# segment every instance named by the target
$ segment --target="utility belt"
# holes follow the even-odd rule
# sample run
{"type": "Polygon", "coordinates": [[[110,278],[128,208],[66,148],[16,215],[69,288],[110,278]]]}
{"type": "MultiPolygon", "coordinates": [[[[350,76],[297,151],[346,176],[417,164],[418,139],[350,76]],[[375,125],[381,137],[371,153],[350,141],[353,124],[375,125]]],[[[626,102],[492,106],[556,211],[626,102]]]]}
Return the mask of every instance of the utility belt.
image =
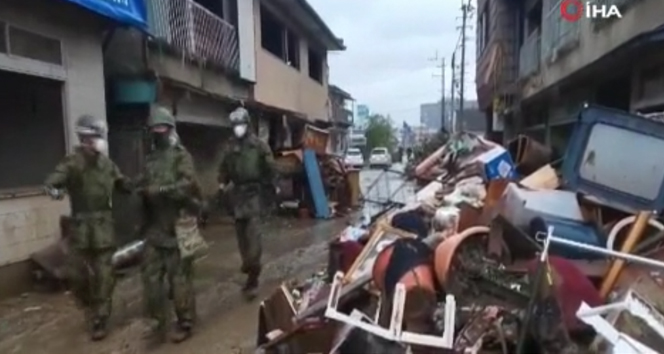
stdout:
{"type": "Polygon", "coordinates": [[[98,220],[105,219],[106,219],[112,216],[112,211],[110,210],[105,210],[101,211],[81,212],[74,213],[71,218],[76,221],[98,220]]]}

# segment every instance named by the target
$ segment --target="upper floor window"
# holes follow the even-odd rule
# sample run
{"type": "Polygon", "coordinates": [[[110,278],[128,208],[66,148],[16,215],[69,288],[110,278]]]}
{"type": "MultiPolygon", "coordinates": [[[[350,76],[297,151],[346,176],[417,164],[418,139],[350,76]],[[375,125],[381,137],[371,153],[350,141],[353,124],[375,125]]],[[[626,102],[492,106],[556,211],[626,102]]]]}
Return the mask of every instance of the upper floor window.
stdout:
{"type": "Polygon", "coordinates": [[[5,23],[0,21],[0,53],[7,53],[8,50],[6,36],[7,36],[6,25],[5,23]]]}
{"type": "Polygon", "coordinates": [[[490,27],[488,5],[483,10],[478,19],[478,26],[477,30],[478,34],[477,41],[478,54],[481,54],[486,48],[489,42],[490,34],[490,27]]]}
{"type": "Polygon", "coordinates": [[[4,41],[8,38],[9,42],[4,44],[6,51],[10,54],[22,57],[57,65],[62,65],[63,63],[61,42],[59,40],[9,25],[4,29],[0,33],[1,34],[6,31],[5,37],[0,43],[0,50],[4,41]]]}
{"type": "Polygon", "coordinates": [[[323,84],[324,78],[324,60],[323,56],[311,49],[308,49],[309,74],[309,77],[318,82],[323,84]]]}
{"type": "Polygon", "coordinates": [[[263,48],[281,59],[288,65],[296,69],[300,69],[300,40],[294,32],[288,29],[271,13],[263,6],[261,6],[261,44],[263,48]]]}

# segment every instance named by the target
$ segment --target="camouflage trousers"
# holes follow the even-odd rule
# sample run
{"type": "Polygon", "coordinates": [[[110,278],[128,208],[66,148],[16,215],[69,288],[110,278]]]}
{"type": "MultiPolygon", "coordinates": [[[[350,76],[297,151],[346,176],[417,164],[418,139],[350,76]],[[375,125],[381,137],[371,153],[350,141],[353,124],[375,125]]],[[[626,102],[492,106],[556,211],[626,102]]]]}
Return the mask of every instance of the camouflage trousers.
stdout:
{"type": "Polygon", "coordinates": [[[235,227],[238,246],[242,260],[242,264],[241,271],[246,274],[259,275],[261,268],[262,244],[261,236],[258,227],[259,217],[247,217],[235,219],[235,227]]]}
{"type": "Polygon", "coordinates": [[[105,320],[110,316],[112,307],[112,298],[116,281],[112,261],[115,248],[93,249],[86,249],[72,248],[68,260],[68,276],[73,294],[94,320],[105,320]]]}
{"type": "Polygon", "coordinates": [[[164,248],[147,245],[141,269],[144,292],[144,302],[147,317],[157,320],[161,327],[166,323],[170,312],[168,306],[168,298],[172,300],[178,322],[186,322],[193,323],[196,317],[195,298],[193,286],[193,258],[182,259],[178,248],[164,248]]]}

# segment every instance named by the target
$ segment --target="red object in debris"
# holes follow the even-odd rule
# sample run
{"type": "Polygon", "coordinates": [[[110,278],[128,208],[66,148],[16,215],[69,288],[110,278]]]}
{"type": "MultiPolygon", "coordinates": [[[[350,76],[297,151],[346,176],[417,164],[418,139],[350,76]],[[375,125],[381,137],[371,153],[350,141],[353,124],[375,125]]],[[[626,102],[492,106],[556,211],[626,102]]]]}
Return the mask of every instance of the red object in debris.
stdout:
{"type": "MultiPolygon", "coordinates": [[[[424,289],[429,292],[435,295],[435,278],[433,268],[430,264],[416,266],[399,280],[405,287],[407,292],[416,287],[424,289]]],[[[384,291],[385,289],[385,277],[389,263],[391,261],[394,248],[394,245],[389,245],[377,255],[372,271],[372,277],[375,284],[379,290],[384,291]]]]}
{"type": "Polygon", "coordinates": [[[422,178],[426,177],[427,172],[432,168],[444,153],[447,147],[443,146],[437,150],[423,160],[415,169],[415,174],[418,178],[422,178]]]}
{"type": "Polygon", "coordinates": [[[363,247],[360,243],[353,241],[348,241],[340,243],[340,263],[341,271],[345,273],[349,270],[355,261],[362,251],[363,247]]]}
{"type": "MultiPolygon", "coordinates": [[[[599,292],[580,269],[567,259],[555,256],[549,256],[549,262],[554,273],[553,277],[555,288],[556,298],[561,309],[565,325],[569,331],[579,330],[588,327],[576,317],[576,312],[581,304],[581,302],[585,302],[591,307],[596,307],[604,304],[599,292]]],[[[527,268],[530,274],[534,274],[538,264],[538,260],[532,260],[527,264],[527,268]]]]}
{"type": "Polygon", "coordinates": [[[452,266],[456,253],[465,242],[470,242],[475,239],[480,238],[488,234],[490,230],[488,227],[482,226],[474,226],[466,229],[460,233],[450,236],[437,246],[434,256],[434,265],[436,277],[440,285],[444,288],[448,288],[449,286],[448,281],[452,280],[452,273],[454,270],[452,266]]]}

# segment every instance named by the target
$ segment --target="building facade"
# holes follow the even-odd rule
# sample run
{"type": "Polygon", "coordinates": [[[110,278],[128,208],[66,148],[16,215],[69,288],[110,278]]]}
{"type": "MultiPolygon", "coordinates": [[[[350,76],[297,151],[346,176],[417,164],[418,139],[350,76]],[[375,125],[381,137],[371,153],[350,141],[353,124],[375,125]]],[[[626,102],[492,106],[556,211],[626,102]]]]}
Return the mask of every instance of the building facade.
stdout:
{"type": "Polygon", "coordinates": [[[573,22],[563,19],[560,12],[561,0],[536,0],[514,1],[498,0],[479,9],[478,34],[490,49],[479,50],[477,69],[478,93],[492,123],[493,130],[504,129],[507,136],[523,133],[546,143],[563,153],[574,125],[576,112],[586,104],[596,104],[633,112],[648,112],[660,110],[664,103],[664,88],[662,84],[661,45],[664,21],[659,15],[664,9],[664,2],[653,0],[610,0],[602,3],[607,6],[615,6],[621,14],[620,18],[592,18],[584,16],[573,22]],[[486,27],[482,18],[490,18],[486,27]]]}
{"type": "Polygon", "coordinates": [[[479,109],[484,112],[487,123],[487,131],[494,134],[499,140],[507,139],[515,133],[505,128],[505,121],[510,120],[519,103],[518,65],[519,41],[519,18],[523,15],[520,4],[531,0],[519,0],[515,1],[507,0],[479,0],[477,6],[476,45],[476,86],[479,109]]]}
{"type": "MultiPolygon", "coordinates": [[[[442,110],[442,106],[440,102],[435,103],[426,103],[420,105],[420,124],[428,128],[436,130],[440,130],[443,124],[442,110]]],[[[446,113],[445,119],[447,119],[447,115],[446,113]]]]}
{"type": "Polygon", "coordinates": [[[256,71],[256,82],[254,88],[254,100],[266,105],[302,115],[309,121],[323,120],[329,122],[329,101],[328,92],[329,71],[327,59],[327,51],[345,49],[342,40],[336,37],[305,0],[260,1],[254,0],[256,71]]]}
{"type": "MultiPolygon", "coordinates": [[[[455,105],[452,104],[452,98],[446,99],[445,112],[444,120],[441,116],[442,105],[440,101],[435,103],[426,103],[420,105],[420,124],[432,130],[439,131],[444,121],[444,128],[451,132],[463,129],[463,125],[460,120],[456,119],[459,115],[458,109],[459,101],[455,102],[455,105]]],[[[464,100],[464,111],[472,111],[478,109],[478,102],[473,100],[464,100]]]]}
{"type": "MultiPolygon", "coordinates": [[[[101,118],[106,118],[106,103],[103,59],[104,33],[120,20],[66,1],[28,0],[7,0],[0,3],[0,83],[3,93],[0,97],[0,107],[4,117],[0,123],[0,160],[6,171],[0,178],[0,222],[3,226],[0,232],[0,283],[14,285],[0,289],[0,296],[4,295],[3,290],[20,290],[27,277],[28,263],[24,262],[34,252],[52,243],[60,237],[59,216],[70,213],[67,201],[53,201],[44,195],[42,185],[45,175],[78,143],[74,131],[75,120],[82,114],[91,114],[101,118]]],[[[134,23],[123,23],[131,25],[142,25],[134,23]]],[[[124,9],[116,9],[120,14],[124,9]]]]}
{"type": "MultiPolygon", "coordinates": [[[[173,109],[178,122],[178,132],[183,143],[192,153],[204,194],[213,199],[217,191],[216,177],[222,146],[231,133],[228,115],[234,109],[242,105],[251,112],[255,132],[275,150],[289,146],[303,134],[305,124],[329,123],[327,49],[343,49],[343,42],[335,37],[306,1],[226,0],[146,0],[149,30],[154,36],[148,37],[134,30],[117,30],[110,43],[106,60],[108,83],[113,88],[111,116],[112,155],[129,175],[141,168],[146,145],[141,129],[154,103],[173,109]]],[[[136,214],[127,212],[126,219],[136,214]]]]}
{"type": "MultiPolygon", "coordinates": [[[[0,232],[0,267],[23,267],[30,254],[50,244],[60,236],[58,226],[59,216],[69,214],[68,201],[54,202],[44,196],[41,187],[44,177],[67,152],[78,143],[73,128],[78,115],[89,114],[108,119],[110,154],[125,174],[135,176],[142,168],[150,143],[144,127],[154,105],[164,106],[175,112],[179,137],[192,154],[205,195],[212,197],[218,189],[216,177],[222,143],[232,134],[228,114],[242,104],[251,112],[256,133],[276,148],[284,145],[285,130],[319,122],[329,123],[331,114],[328,91],[327,50],[343,50],[343,44],[304,0],[216,0],[134,0],[119,2],[100,0],[52,1],[41,0],[5,0],[0,5],[0,81],[4,88],[0,103],[3,112],[12,112],[1,123],[0,159],[12,173],[0,176],[0,214],[4,227],[0,232]],[[103,13],[110,5],[115,11],[103,13]]],[[[135,237],[139,201],[134,197],[113,198],[118,238],[121,243],[135,237]]],[[[6,273],[0,268],[0,282],[6,273]]]]}
{"type": "Polygon", "coordinates": [[[561,152],[565,149],[575,122],[575,114],[586,103],[595,104],[632,112],[648,112],[661,110],[664,103],[664,88],[661,62],[664,18],[656,14],[664,12],[664,2],[650,0],[611,0],[606,5],[619,7],[622,18],[582,18],[575,22],[568,22],[561,18],[559,10],[560,4],[555,1],[544,1],[525,8],[524,13],[536,12],[542,15],[534,20],[524,19],[524,41],[520,49],[520,64],[521,100],[522,114],[517,123],[519,129],[549,144],[561,152]],[[534,30],[526,32],[530,27],[534,30]]]}
{"type": "Polygon", "coordinates": [[[333,153],[340,155],[345,153],[349,143],[350,136],[349,131],[353,124],[353,98],[349,93],[334,85],[329,85],[329,98],[331,110],[330,146],[329,150],[333,153]]]}

